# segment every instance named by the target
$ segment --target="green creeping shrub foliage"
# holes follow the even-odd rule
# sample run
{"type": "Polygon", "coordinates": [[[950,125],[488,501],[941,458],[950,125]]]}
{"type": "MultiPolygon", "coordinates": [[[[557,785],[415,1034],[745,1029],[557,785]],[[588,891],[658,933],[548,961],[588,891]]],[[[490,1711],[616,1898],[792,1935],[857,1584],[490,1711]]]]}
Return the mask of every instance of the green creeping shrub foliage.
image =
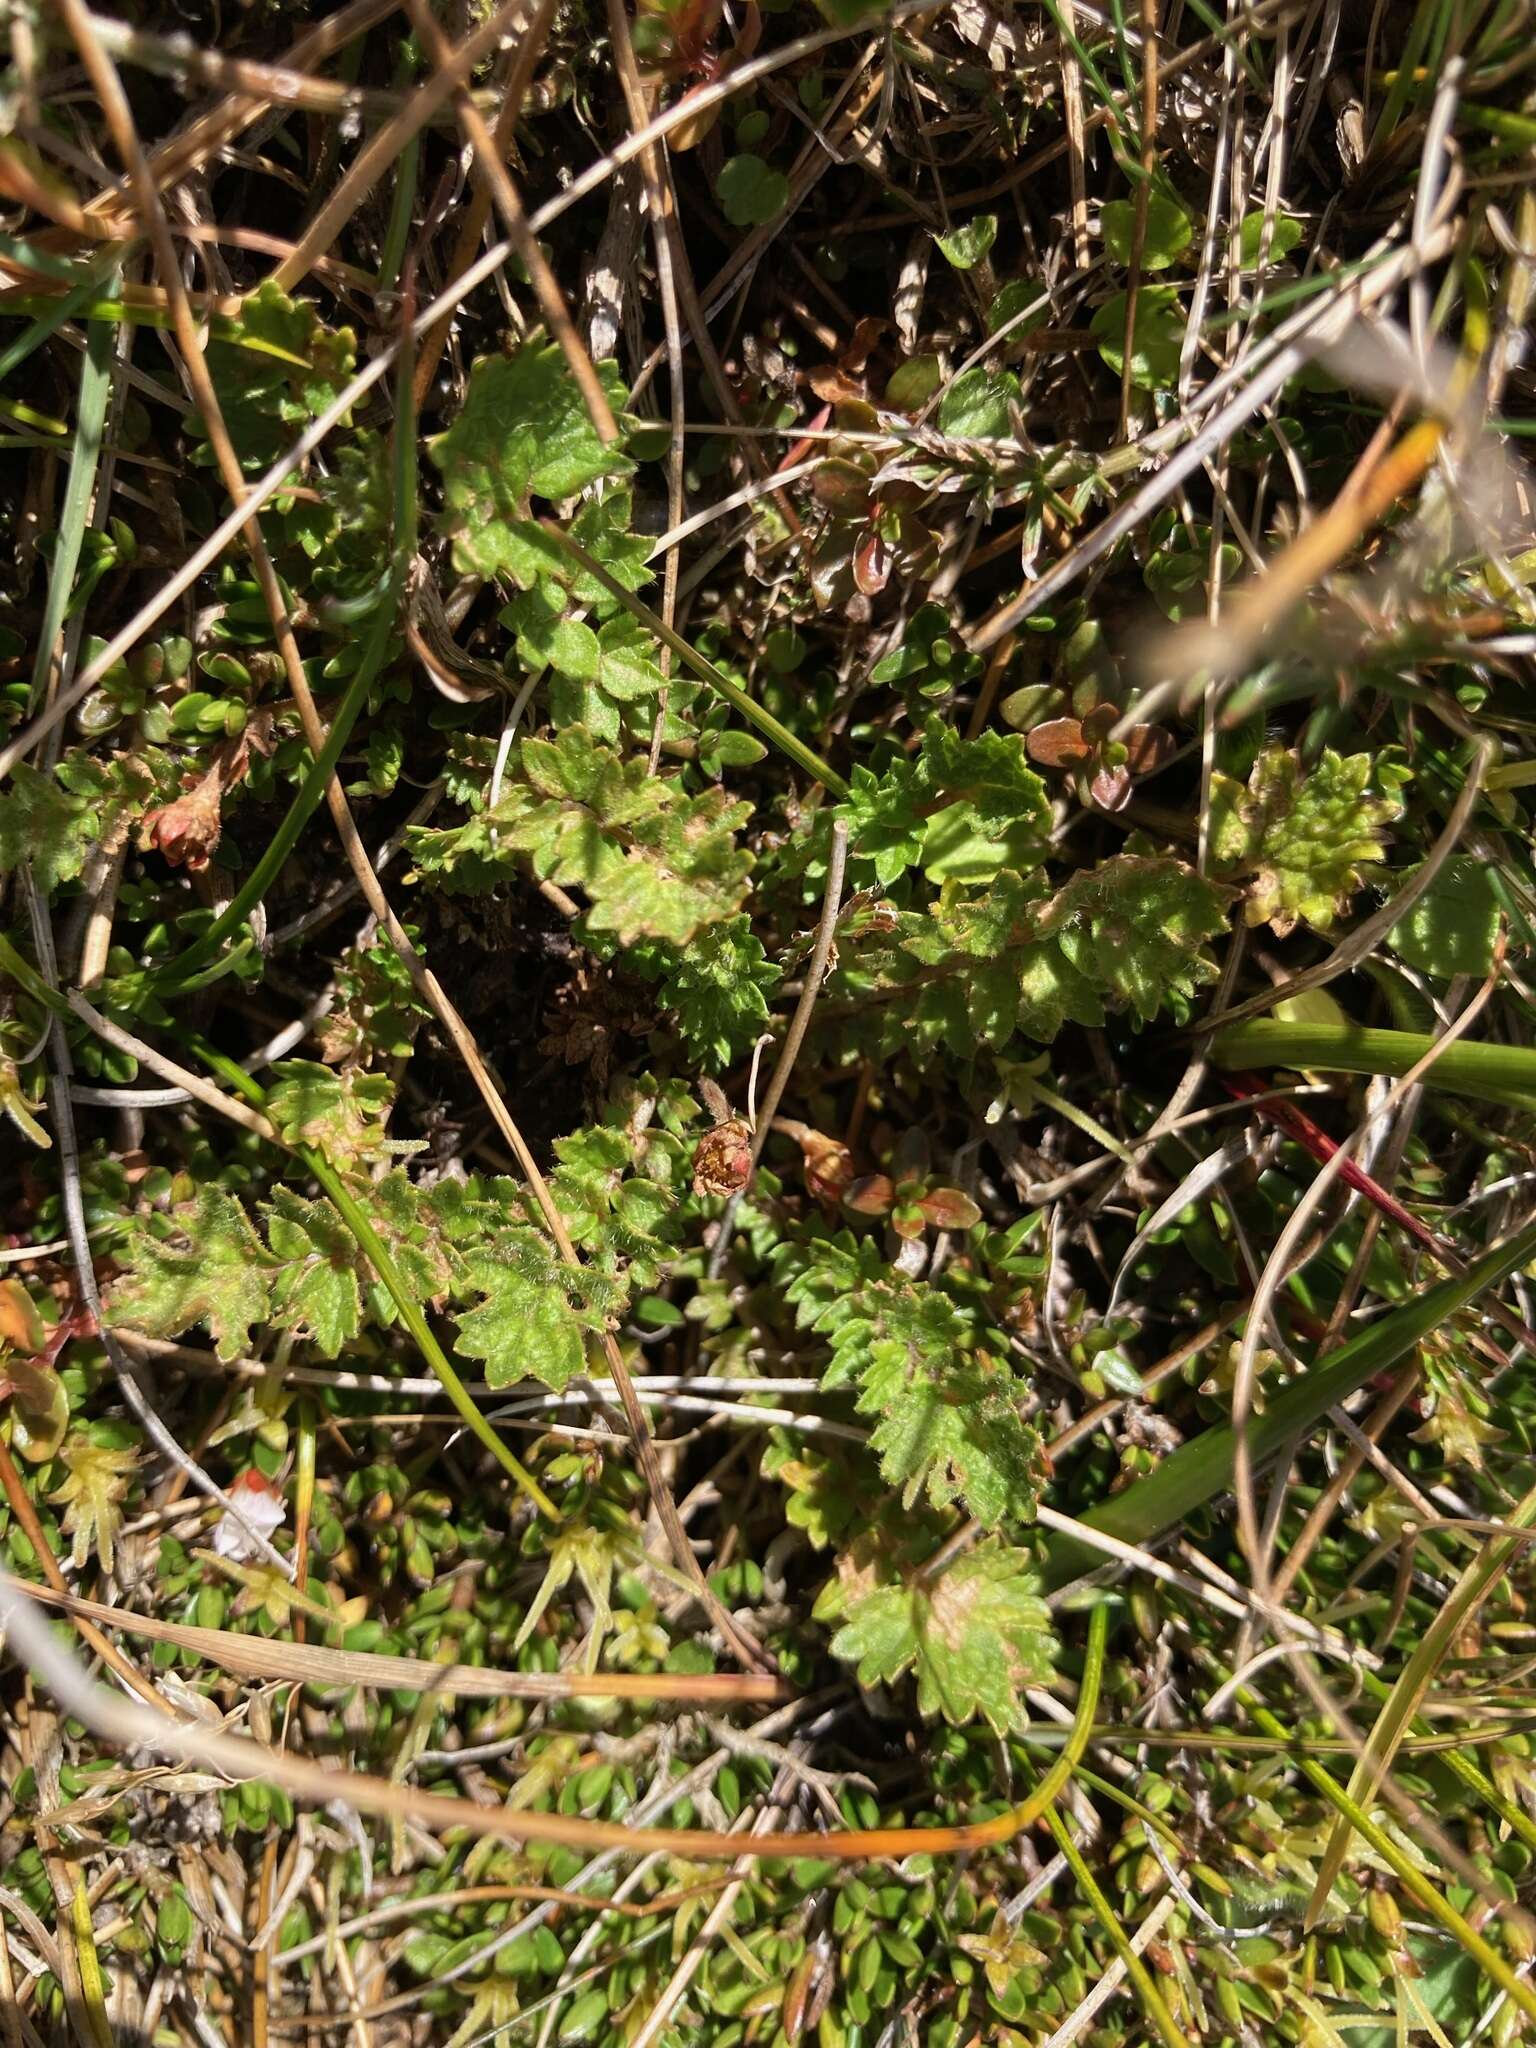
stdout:
{"type": "MultiPolygon", "coordinates": [[[[327,1106],[326,1087],[378,1080],[293,1062],[268,1099],[278,1126],[309,1111],[290,1133],[322,1145],[348,1172],[351,1187],[415,1298],[452,1315],[463,1355],[485,1362],[487,1380],[499,1387],[531,1375],[557,1390],[582,1368],[586,1336],[623,1311],[633,1292],[656,1288],[679,1235],[692,1149],[690,1129],[702,1113],[682,1084],[639,1076],[616,1095],[607,1124],[592,1125],[558,1141],[549,1187],[585,1263],[572,1269],[559,1262],[527,1189],[510,1179],[444,1179],[423,1190],[399,1166],[373,1180],[353,1171],[369,1159],[348,1128],[340,1157],[314,1105],[327,1106]],[[292,1068],[304,1069],[297,1100],[292,1068]]],[[[171,1338],[201,1323],[225,1360],[248,1352],[257,1327],[290,1332],[333,1359],[370,1327],[387,1328],[397,1313],[334,1204],[278,1184],[253,1210],[217,1185],[188,1189],[183,1181],[166,1207],[136,1213],[117,1258],[122,1271],[108,1302],[111,1323],[171,1338]]]]}
{"type": "Polygon", "coordinates": [[[1266,922],[1283,938],[1303,919],[1321,931],[1329,929],[1379,867],[1384,853],[1384,827],[1401,815],[1404,771],[1393,759],[1363,752],[1344,757],[1330,749],[1305,773],[1295,751],[1270,745],[1256,759],[1245,787],[1222,773],[1213,777],[1211,795],[1211,851],[1217,873],[1246,881],[1245,920],[1252,927],[1266,922]]]}
{"type": "Polygon", "coordinates": [[[843,1235],[785,1249],[780,1261],[785,1299],[794,1306],[798,1325],[827,1337],[832,1350],[823,1385],[855,1388],[858,1412],[878,1417],[870,1439],[886,1485],[899,1489],[905,1508],[924,1496],[937,1509],[957,1502],[989,1528],[1030,1519],[1042,1473],[1039,1438],[1018,1412],[1025,1390],[1006,1365],[1007,1341],[941,1288],[899,1278],[874,1240],[843,1235]]]}
{"type": "Polygon", "coordinates": [[[947,885],[931,908],[864,920],[865,938],[851,926],[839,982],[860,1012],[866,1009],[879,1051],[943,1049],[963,1057],[984,1046],[1001,1051],[1018,1034],[1048,1044],[1067,1022],[1099,1027],[1110,1011],[1127,1011],[1142,1024],[1166,1009],[1181,1019],[1218,971],[1204,944],[1227,926],[1226,891],[1172,858],[1123,853],[1074,876],[1053,893],[1042,878],[1004,870],[978,895],[947,885]]]}
{"type": "Polygon", "coordinates": [[[554,741],[524,740],[518,749],[519,773],[494,804],[458,827],[414,829],[409,839],[418,872],[459,893],[481,894],[516,872],[518,856],[525,856],[537,876],[583,892],[590,906],[582,923],[595,937],[610,937],[625,946],[650,938],[681,949],[705,926],[733,917],[745,899],[753,858],[736,844],[735,834],[749,814],[749,805],[731,800],[719,787],[690,795],[681,777],[651,776],[644,758],[624,758],[577,726],[568,728],[554,741]]]}

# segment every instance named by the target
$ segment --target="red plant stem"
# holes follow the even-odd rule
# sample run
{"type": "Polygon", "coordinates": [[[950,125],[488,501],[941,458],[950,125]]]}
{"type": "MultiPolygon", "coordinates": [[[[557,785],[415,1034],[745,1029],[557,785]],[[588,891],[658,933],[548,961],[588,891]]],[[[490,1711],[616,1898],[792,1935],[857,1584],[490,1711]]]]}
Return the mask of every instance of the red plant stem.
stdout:
{"type": "MultiPolygon", "coordinates": [[[[1269,1084],[1250,1072],[1221,1076],[1229,1093],[1240,1100],[1268,1094],[1270,1099],[1254,1104],[1255,1109],[1300,1144],[1318,1163],[1327,1163],[1340,1150],[1336,1142],[1293,1103],[1272,1097],[1269,1084]]],[[[1368,1199],[1434,1257],[1457,1274],[1466,1271],[1466,1263],[1455,1247],[1415,1216],[1353,1160],[1345,1160],[1340,1169],[1340,1177],[1353,1190],[1368,1199]]]]}
{"type": "MultiPolygon", "coordinates": [[[[1345,1160],[1339,1172],[1347,1185],[1373,1203],[1447,1270],[1459,1275],[1468,1271],[1468,1262],[1450,1241],[1426,1225],[1352,1160],[1345,1160]]],[[[1283,1130],[1322,1164],[1327,1162],[1339,1149],[1337,1143],[1292,1102],[1273,1097],[1252,1106],[1283,1130]]],[[[1536,1352],[1536,1330],[1497,1299],[1490,1302],[1488,1311],[1510,1335],[1532,1352],[1536,1352]]],[[[1221,1076],[1230,1094],[1241,1100],[1268,1093],[1269,1085],[1253,1073],[1238,1073],[1221,1076]]],[[[1505,1355],[1493,1349],[1493,1354],[1502,1371],[1510,1362],[1505,1355]]]]}

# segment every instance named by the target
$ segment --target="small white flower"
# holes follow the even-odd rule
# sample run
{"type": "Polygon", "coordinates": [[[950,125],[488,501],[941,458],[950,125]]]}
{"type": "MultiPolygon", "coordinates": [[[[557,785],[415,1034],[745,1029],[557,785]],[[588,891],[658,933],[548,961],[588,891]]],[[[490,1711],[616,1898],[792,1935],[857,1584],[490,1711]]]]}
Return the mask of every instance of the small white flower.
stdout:
{"type": "Polygon", "coordinates": [[[237,1561],[250,1561],[260,1554],[250,1535],[251,1529],[268,1538],[285,1522],[286,1508],[281,1495],[259,1471],[252,1468],[238,1476],[228,1493],[249,1530],[226,1510],[213,1531],[212,1548],[217,1555],[237,1561]]]}

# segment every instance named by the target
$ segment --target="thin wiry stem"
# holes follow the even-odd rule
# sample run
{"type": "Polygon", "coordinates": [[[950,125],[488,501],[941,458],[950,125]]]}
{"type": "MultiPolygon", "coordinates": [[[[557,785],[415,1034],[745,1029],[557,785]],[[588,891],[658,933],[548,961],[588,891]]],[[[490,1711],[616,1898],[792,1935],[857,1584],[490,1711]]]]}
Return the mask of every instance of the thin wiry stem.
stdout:
{"type": "Polygon", "coordinates": [[[806,1035],[817,1000],[830,963],[841,902],[850,835],[845,821],[837,820],[833,827],[823,905],[812,956],[788,1031],[757,1115],[743,1188],[731,1195],[719,1222],[708,1265],[709,1278],[718,1278],[727,1259],[738,1209],[751,1184],[806,1035]]]}

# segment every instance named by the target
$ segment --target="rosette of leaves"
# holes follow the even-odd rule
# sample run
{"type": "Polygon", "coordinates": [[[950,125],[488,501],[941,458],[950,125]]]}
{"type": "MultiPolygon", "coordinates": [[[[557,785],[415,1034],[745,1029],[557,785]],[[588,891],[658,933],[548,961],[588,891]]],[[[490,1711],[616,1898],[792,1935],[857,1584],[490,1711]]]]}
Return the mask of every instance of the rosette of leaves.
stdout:
{"type": "MultiPolygon", "coordinates": [[[[895,1148],[887,1171],[854,1177],[841,1191],[842,1204],[855,1214],[884,1219],[904,1247],[917,1243],[929,1230],[965,1232],[981,1221],[981,1211],[963,1190],[939,1182],[930,1172],[926,1135],[916,1130],[904,1133],[895,1148]]],[[[805,1138],[817,1135],[808,1132],[801,1139],[803,1154],[806,1150],[805,1138]]]]}
{"type": "Polygon", "coordinates": [[[950,697],[959,688],[972,681],[982,670],[982,658],[969,652],[945,607],[931,601],[920,606],[912,616],[896,648],[877,662],[871,672],[872,683],[898,685],[912,714],[950,697]]]}
{"type": "Polygon", "coordinates": [[[1120,715],[1111,704],[1100,704],[1080,718],[1067,715],[1044,722],[1030,730],[1027,743],[1030,758],[1045,766],[1075,774],[1079,786],[1100,809],[1119,811],[1130,801],[1134,782],[1164,766],[1176,750],[1175,737],[1165,729],[1148,723],[1134,723],[1119,738],[1115,735],[1120,715]]]}

